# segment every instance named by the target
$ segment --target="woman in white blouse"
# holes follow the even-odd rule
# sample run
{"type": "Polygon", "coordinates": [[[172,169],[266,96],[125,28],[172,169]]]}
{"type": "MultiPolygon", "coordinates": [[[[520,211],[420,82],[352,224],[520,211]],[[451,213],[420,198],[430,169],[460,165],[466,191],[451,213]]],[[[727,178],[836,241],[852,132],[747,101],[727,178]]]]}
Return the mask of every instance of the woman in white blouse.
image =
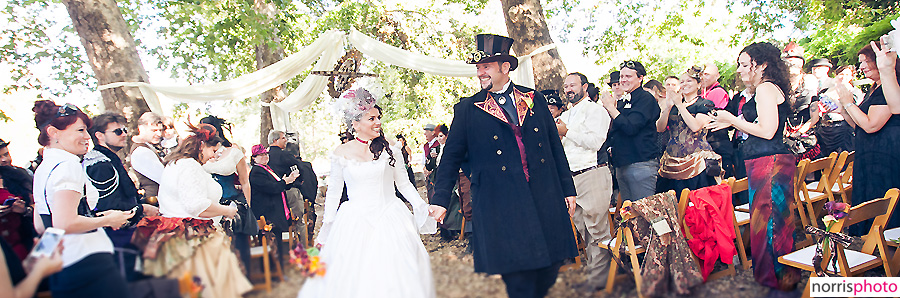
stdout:
{"type": "MultiPolygon", "coordinates": [[[[160,212],[163,217],[180,218],[214,219],[222,216],[232,218],[237,214],[237,207],[219,205],[219,200],[222,196],[222,188],[201,165],[214,157],[221,140],[217,135],[215,128],[207,124],[201,124],[199,128],[192,127],[194,134],[182,140],[176,148],[166,157],[158,197],[160,212]]],[[[201,296],[222,298],[239,297],[253,287],[241,272],[237,258],[231,250],[229,241],[219,226],[216,231],[202,239],[200,243],[190,241],[184,242],[178,240],[164,245],[163,249],[190,249],[194,251],[190,258],[173,264],[164,261],[163,266],[168,277],[177,278],[188,272],[199,277],[203,286],[201,296]]]]}
{"type": "Polygon", "coordinates": [[[66,233],[63,239],[64,245],[62,252],[63,270],[49,278],[52,297],[129,297],[127,283],[114,263],[112,243],[102,229],[106,227],[116,229],[125,225],[135,212],[111,210],[94,214],[92,210],[98,199],[98,192],[89,181],[78,156],[87,153],[90,139],[88,132],[91,122],[88,116],[71,104],[60,106],[49,100],[35,101],[34,109],[36,126],[41,131],[37,142],[44,147],[43,163],[35,170],[33,193],[35,204],[34,226],[40,234],[48,227],[63,229],[66,233]]]}

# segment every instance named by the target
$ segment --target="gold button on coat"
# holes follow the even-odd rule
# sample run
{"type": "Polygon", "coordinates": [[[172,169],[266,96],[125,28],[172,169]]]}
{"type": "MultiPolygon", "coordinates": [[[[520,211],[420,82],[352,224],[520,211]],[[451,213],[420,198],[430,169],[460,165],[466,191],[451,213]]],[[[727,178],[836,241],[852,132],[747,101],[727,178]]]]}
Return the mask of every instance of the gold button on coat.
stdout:
{"type": "Polygon", "coordinates": [[[502,171],[506,171],[506,167],[504,166],[502,166],[501,169],[502,171]]]}
{"type": "Polygon", "coordinates": [[[542,158],[541,161],[541,163],[545,163],[545,159],[542,158]]]}
{"type": "Polygon", "coordinates": [[[538,146],[541,147],[542,147],[542,143],[539,143],[538,146]]]}
{"type": "Polygon", "coordinates": [[[537,132],[540,130],[536,127],[535,129],[534,127],[534,131],[537,132]]]}
{"type": "Polygon", "coordinates": [[[493,138],[494,140],[498,140],[498,136],[496,135],[494,135],[493,138]]]}
{"type": "Polygon", "coordinates": [[[502,151],[501,150],[497,150],[496,154],[497,152],[497,155],[501,155],[502,153],[502,151]]]}

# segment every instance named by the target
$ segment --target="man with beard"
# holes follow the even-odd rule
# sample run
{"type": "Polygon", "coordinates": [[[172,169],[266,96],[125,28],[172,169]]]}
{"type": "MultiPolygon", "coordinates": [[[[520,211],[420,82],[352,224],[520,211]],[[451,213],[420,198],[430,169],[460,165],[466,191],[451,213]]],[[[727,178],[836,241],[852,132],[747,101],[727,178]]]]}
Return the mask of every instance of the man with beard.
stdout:
{"type": "Polygon", "coordinates": [[[629,201],[638,200],[654,194],[659,163],[656,157],[656,146],[652,146],[657,140],[656,122],[659,117],[661,110],[653,95],[641,88],[646,71],[643,65],[636,61],[625,61],[620,66],[619,84],[624,93],[623,97],[619,101],[608,97],[602,99],[602,103],[612,119],[610,133],[611,160],[615,169],[622,200],[629,201]]]}
{"type": "Polygon", "coordinates": [[[612,179],[610,171],[606,164],[598,164],[597,153],[602,147],[609,131],[610,119],[605,110],[599,105],[589,100],[586,91],[588,84],[586,76],[578,72],[567,75],[564,82],[564,90],[571,106],[560,118],[556,125],[573,178],[577,193],[576,204],[573,220],[577,230],[585,241],[587,265],[587,280],[584,286],[588,292],[594,292],[605,287],[609,266],[609,254],[600,248],[599,244],[610,240],[608,210],[612,193],[612,179]]]}
{"type": "Polygon", "coordinates": [[[136,173],[140,187],[144,192],[145,202],[156,205],[156,196],[158,195],[159,185],[164,167],[163,160],[164,155],[156,148],[162,139],[163,131],[163,127],[162,118],[157,114],[150,112],[146,112],[139,118],[138,127],[138,134],[132,137],[133,144],[129,162],[136,173]]]}
{"type": "Polygon", "coordinates": [[[545,98],[542,94],[531,89],[513,84],[508,74],[518,66],[518,59],[508,54],[514,40],[502,36],[482,34],[476,36],[478,50],[467,58],[467,63],[476,65],[477,74],[482,90],[473,96],[461,99],[454,107],[454,117],[436,177],[432,215],[443,221],[461,165],[468,164],[464,169],[471,181],[473,221],[472,245],[475,271],[490,274],[501,274],[509,297],[543,297],[555,282],[560,266],[565,259],[577,257],[577,252],[569,218],[574,210],[576,192],[563,148],[545,98]]]}
{"type": "Polygon", "coordinates": [[[158,208],[147,204],[142,205],[139,201],[140,197],[121,160],[116,153],[126,146],[127,132],[125,125],[126,119],[121,115],[108,112],[92,118],[93,126],[88,130],[95,145],[93,149],[85,155],[82,163],[90,180],[99,192],[99,198],[94,209],[95,212],[110,210],[128,211],[136,207],[135,215],[129,221],[127,228],[105,230],[114,245],[119,267],[127,280],[132,281],[142,276],[135,268],[135,261],[139,253],[139,249],[130,243],[134,229],[134,225],[140,221],[142,217],[158,215],[158,208]]]}

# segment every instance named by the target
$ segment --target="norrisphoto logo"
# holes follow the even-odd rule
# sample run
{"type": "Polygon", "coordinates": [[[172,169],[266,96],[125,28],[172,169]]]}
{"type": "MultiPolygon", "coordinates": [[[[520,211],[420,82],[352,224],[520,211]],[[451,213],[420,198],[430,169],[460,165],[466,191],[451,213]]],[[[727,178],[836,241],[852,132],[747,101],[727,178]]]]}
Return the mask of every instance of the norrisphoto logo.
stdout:
{"type": "Polygon", "coordinates": [[[810,277],[810,296],[815,297],[900,297],[900,277],[810,277]]]}

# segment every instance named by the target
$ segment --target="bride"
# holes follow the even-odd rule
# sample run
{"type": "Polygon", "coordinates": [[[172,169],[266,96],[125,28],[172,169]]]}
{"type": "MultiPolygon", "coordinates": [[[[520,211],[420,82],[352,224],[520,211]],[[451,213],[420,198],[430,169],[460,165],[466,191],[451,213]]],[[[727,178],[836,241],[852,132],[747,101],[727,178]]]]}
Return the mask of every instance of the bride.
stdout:
{"type": "Polygon", "coordinates": [[[331,156],[332,165],[327,188],[323,223],[316,241],[323,246],[320,255],[327,268],[325,276],[308,278],[298,297],[435,297],[429,256],[418,234],[432,234],[436,232],[436,223],[430,214],[433,207],[424,202],[408,179],[400,150],[389,145],[381,131],[381,110],[368,90],[359,88],[346,91],[336,102],[345,123],[355,135],[355,139],[337,147],[331,156]],[[413,208],[413,214],[395,194],[395,184],[402,195],[408,199],[413,208]],[[338,206],[345,182],[349,200],[338,206]]]}

